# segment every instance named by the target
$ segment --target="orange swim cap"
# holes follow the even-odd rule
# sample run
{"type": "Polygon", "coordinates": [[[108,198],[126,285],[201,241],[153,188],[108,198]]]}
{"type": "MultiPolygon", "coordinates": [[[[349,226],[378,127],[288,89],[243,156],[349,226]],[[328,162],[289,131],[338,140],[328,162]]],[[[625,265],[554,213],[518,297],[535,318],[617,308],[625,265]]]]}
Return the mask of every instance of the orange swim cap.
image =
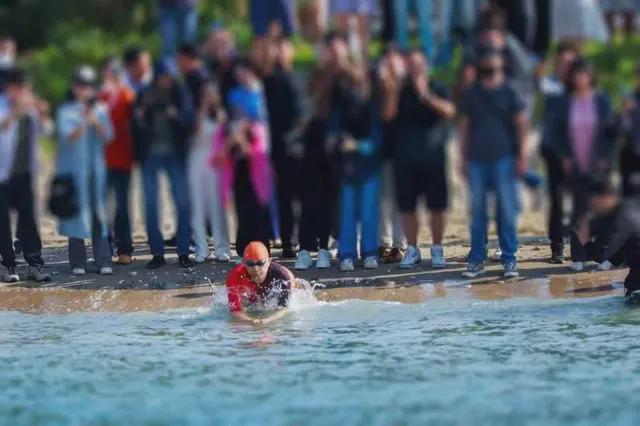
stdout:
{"type": "Polygon", "coordinates": [[[269,259],[269,252],[266,246],[262,242],[258,241],[253,241],[248,244],[244,251],[243,256],[243,261],[265,261],[269,259]]]}

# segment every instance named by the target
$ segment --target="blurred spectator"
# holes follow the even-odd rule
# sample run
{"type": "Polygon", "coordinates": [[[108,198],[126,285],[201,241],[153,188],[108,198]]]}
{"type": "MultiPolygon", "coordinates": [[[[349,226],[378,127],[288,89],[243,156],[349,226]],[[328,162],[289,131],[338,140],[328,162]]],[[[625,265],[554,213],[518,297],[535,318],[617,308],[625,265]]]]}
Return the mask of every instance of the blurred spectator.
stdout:
{"type": "Polygon", "coordinates": [[[548,236],[551,243],[551,254],[550,263],[561,264],[564,260],[563,201],[564,189],[566,182],[566,178],[564,174],[561,157],[558,151],[558,140],[554,138],[553,127],[558,109],[566,90],[565,85],[569,69],[577,56],[577,51],[571,44],[563,43],[557,47],[554,57],[553,70],[551,74],[543,77],[539,80],[538,88],[543,98],[544,111],[541,136],[541,154],[546,166],[547,186],[549,201],[548,236]]]}
{"type": "Polygon", "coordinates": [[[400,213],[397,207],[395,196],[395,183],[393,158],[395,149],[398,142],[397,127],[397,113],[400,91],[406,75],[405,59],[400,51],[390,44],[379,65],[377,84],[377,102],[379,107],[382,127],[382,146],[380,155],[382,160],[382,185],[380,197],[379,258],[386,263],[393,263],[402,261],[407,244],[400,213]]]}
{"type": "Polygon", "coordinates": [[[625,297],[635,303],[640,302],[640,199],[620,199],[616,190],[611,184],[600,184],[596,182],[591,184],[590,193],[590,210],[595,217],[591,222],[590,231],[586,238],[581,240],[585,245],[584,249],[589,258],[601,264],[612,263],[619,267],[625,260],[629,267],[629,272],[624,281],[625,297]]]}
{"type": "Polygon", "coordinates": [[[563,0],[561,1],[553,1],[551,13],[552,25],[552,39],[555,41],[561,41],[565,40],[577,42],[582,42],[591,40],[606,43],[609,37],[599,0],[563,0]]]}
{"type": "Polygon", "coordinates": [[[505,62],[504,72],[510,84],[524,100],[528,107],[531,103],[534,91],[534,78],[535,64],[525,46],[513,35],[507,31],[507,17],[502,9],[490,8],[482,13],[479,19],[479,30],[475,38],[470,45],[466,47],[462,74],[463,78],[462,89],[468,88],[473,82],[475,78],[475,72],[474,68],[478,58],[488,51],[497,51],[503,55],[505,62]]]}
{"type": "Polygon", "coordinates": [[[186,43],[181,45],[177,55],[177,61],[178,69],[184,81],[185,87],[188,91],[193,110],[199,110],[202,105],[202,98],[204,94],[204,88],[207,84],[209,80],[209,75],[200,58],[197,47],[192,44],[186,43]]]}
{"type": "Polygon", "coordinates": [[[207,239],[207,223],[211,223],[215,248],[215,253],[217,262],[228,262],[230,258],[230,245],[226,211],[223,207],[220,189],[220,174],[216,168],[215,159],[212,158],[214,136],[224,127],[226,119],[217,87],[211,83],[207,83],[202,92],[202,102],[198,109],[198,114],[195,137],[190,150],[188,163],[189,169],[189,183],[191,199],[192,216],[191,225],[193,230],[196,247],[196,263],[204,263],[210,255],[207,239]]]}
{"type": "Polygon", "coordinates": [[[256,70],[250,61],[243,59],[236,62],[234,75],[239,84],[231,90],[228,96],[231,121],[218,135],[214,144],[214,155],[221,177],[221,194],[225,207],[233,190],[238,227],[235,246],[237,254],[241,256],[248,243],[252,241],[262,241],[268,248],[271,235],[271,228],[269,212],[269,203],[272,198],[272,172],[269,160],[269,144],[264,95],[256,70]]]}
{"type": "Polygon", "coordinates": [[[16,54],[16,44],[12,37],[4,36],[0,38],[0,94],[4,91],[4,87],[7,79],[11,73],[11,71],[15,64],[16,54]]]}
{"type": "Polygon", "coordinates": [[[14,209],[18,217],[18,226],[17,233],[21,239],[25,259],[29,266],[28,278],[37,282],[50,281],[50,276],[44,271],[44,262],[41,256],[42,245],[35,217],[34,179],[36,175],[38,143],[37,139],[45,128],[48,117],[39,115],[36,106],[36,100],[31,92],[24,71],[13,68],[5,74],[5,90],[6,102],[0,106],[0,255],[2,259],[2,267],[0,267],[0,279],[5,282],[16,282],[20,280],[15,270],[16,260],[12,238],[10,215],[10,209],[14,209]]]}
{"type": "Polygon", "coordinates": [[[492,5],[503,10],[508,18],[508,31],[516,37],[524,45],[529,49],[533,48],[536,29],[536,22],[538,18],[535,3],[540,0],[491,0],[492,5]]]}
{"type": "Polygon", "coordinates": [[[370,33],[370,25],[371,19],[377,12],[377,1],[373,0],[330,0],[330,15],[335,17],[336,29],[339,34],[347,39],[351,52],[357,59],[367,61],[369,53],[370,33]],[[355,24],[356,27],[355,32],[352,27],[355,24]]]}
{"type": "Polygon", "coordinates": [[[179,46],[185,43],[195,43],[197,35],[197,22],[198,18],[197,7],[198,0],[159,0],[158,13],[160,34],[162,38],[163,56],[166,60],[173,58],[179,46]]]}
{"type": "Polygon", "coordinates": [[[105,207],[106,191],[106,168],[104,152],[106,144],[113,139],[113,131],[107,107],[100,102],[96,103],[96,92],[97,76],[94,69],[85,65],[76,69],[73,75],[71,84],[71,99],[58,108],[56,119],[56,126],[58,134],[58,146],[56,170],[57,176],[68,175],[72,176],[75,189],[79,201],[80,209],[75,217],[61,220],[58,233],[69,238],[69,261],[74,275],[85,275],[87,256],[84,239],[91,237],[95,261],[100,274],[107,275],[112,273],[112,264],[111,249],[108,242],[108,224],[105,207]]]}
{"type": "Polygon", "coordinates": [[[117,264],[126,265],[132,263],[133,246],[129,203],[130,199],[131,181],[134,159],[131,129],[135,92],[124,83],[123,76],[123,69],[119,61],[114,58],[109,58],[102,69],[102,89],[99,94],[99,98],[108,107],[113,128],[113,138],[105,148],[107,171],[107,189],[114,192],[116,203],[116,211],[113,226],[118,257],[117,264]]]}
{"type": "Polygon", "coordinates": [[[237,54],[233,34],[228,30],[216,24],[211,31],[204,48],[204,56],[210,71],[211,76],[218,86],[225,109],[229,111],[228,97],[229,93],[237,84],[233,69],[237,54]]]}
{"type": "Polygon", "coordinates": [[[138,95],[148,87],[151,83],[153,76],[151,61],[151,56],[149,52],[138,47],[133,46],[126,49],[123,55],[123,59],[125,68],[124,82],[129,87],[138,95]]]}
{"type": "Polygon", "coordinates": [[[622,179],[622,190],[625,197],[640,197],[640,64],[636,68],[636,79],[635,92],[626,97],[623,101],[623,106],[620,119],[620,126],[623,136],[623,147],[620,154],[620,171],[622,179]]]}
{"type": "Polygon", "coordinates": [[[445,225],[445,212],[448,206],[448,191],[445,148],[448,136],[448,121],[454,117],[456,110],[445,87],[430,78],[427,60],[421,51],[412,51],[408,58],[408,75],[401,89],[397,111],[398,138],[395,148],[395,174],[397,202],[402,213],[404,227],[409,246],[399,267],[410,268],[421,262],[421,255],[417,244],[419,231],[416,208],[419,197],[425,195],[427,208],[430,213],[430,229],[432,237],[431,258],[431,267],[440,268],[447,266],[442,245],[445,225]]]}
{"type": "Polygon", "coordinates": [[[271,138],[271,159],[274,167],[275,189],[277,200],[280,233],[284,258],[292,258],[296,256],[291,240],[294,228],[293,200],[298,197],[298,177],[300,173],[298,159],[291,155],[288,139],[289,134],[300,124],[302,113],[302,100],[295,84],[293,70],[293,46],[288,40],[281,40],[273,44],[273,54],[265,70],[263,81],[269,119],[269,126],[271,138]]]}
{"type": "Polygon", "coordinates": [[[635,27],[637,15],[640,10],[640,2],[633,0],[601,0],[600,2],[602,7],[610,34],[614,34],[618,26],[618,19],[623,20],[623,26],[624,34],[629,37],[633,36],[636,30],[635,27]]]}
{"type": "Polygon", "coordinates": [[[378,244],[380,172],[379,150],[380,138],[374,118],[378,115],[373,101],[370,78],[363,65],[355,62],[335,76],[332,92],[331,113],[329,124],[329,134],[332,142],[335,146],[336,158],[340,180],[340,211],[339,234],[340,270],[345,272],[354,270],[358,254],[357,244],[360,240],[360,256],[364,261],[364,269],[375,269],[378,265],[377,260],[378,244]],[[358,239],[357,227],[360,222],[360,239],[358,239]]]}
{"type": "Polygon", "coordinates": [[[186,89],[175,80],[165,62],[159,61],[154,68],[154,78],[152,84],[139,95],[134,111],[134,141],[136,158],[142,166],[143,187],[145,199],[145,215],[148,238],[153,258],[147,265],[147,269],[157,269],[166,263],[164,258],[165,246],[159,226],[158,185],[158,173],[163,170],[169,177],[177,218],[177,248],[179,264],[182,268],[193,267],[188,257],[190,236],[189,225],[190,218],[185,165],[188,147],[187,139],[193,124],[193,113],[186,89]]]}
{"type": "Polygon", "coordinates": [[[554,137],[558,144],[559,152],[562,157],[564,171],[571,189],[573,201],[573,209],[571,217],[572,234],[571,241],[572,271],[582,271],[587,258],[579,239],[588,233],[588,187],[590,175],[608,173],[611,167],[614,144],[612,128],[612,111],[608,96],[597,89],[595,72],[590,64],[581,59],[577,59],[570,68],[567,79],[567,92],[558,105],[558,111],[555,117],[554,137]]]}
{"type": "Polygon", "coordinates": [[[347,67],[348,59],[348,50],[343,40],[330,33],[326,38],[317,66],[311,73],[308,86],[312,110],[311,117],[304,127],[301,137],[303,146],[302,170],[306,173],[300,175],[301,199],[300,247],[294,267],[298,270],[305,270],[312,266],[311,252],[318,252],[316,264],[316,268],[323,269],[331,267],[331,256],[328,245],[335,216],[335,201],[336,185],[332,165],[332,150],[328,143],[328,121],[331,109],[331,88],[336,74],[347,67]],[[313,187],[313,191],[307,189],[313,187]]]}
{"type": "Polygon", "coordinates": [[[468,267],[463,275],[468,278],[473,278],[485,272],[484,265],[486,259],[487,223],[487,193],[491,190],[495,191],[499,242],[502,251],[501,258],[504,268],[505,277],[518,277],[516,254],[518,245],[516,227],[519,206],[516,184],[517,176],[526,172],[526,146],[528,121],[526,117],[524,102],[519,95],[507,82],[504,70],[505,62],[501,52],[485,51],[479,59],[477,65],[478,81],[464,93],[461,107],[462,115],[459,130],[462,172],[468,177],[471,200],[471,249],[468,260],[468,267]]]}
{"type": "Polygon", "coordinates": [[[420,35],[421,46],[424,53],[435,65],[441,65],[449,63],[453,54],[452,35],[454,28],[461,33],[473,25],[465,22],[467,15],[476,13],[473,4],[476,0],[398,0],[392,2],[393,23],[396,42],[405,50],[409,49],[409,35],[410,13],[413,9],[417,14],[417,22],[420,35]]]}
{"type": "Polygon", "coordinates": [[[295,2],[292,0],[250,0],[250,18],[254,37],[260,40],[270,37],[278,38],[281,37],[289,38],[293,35],[295,28],[295,2]]]}

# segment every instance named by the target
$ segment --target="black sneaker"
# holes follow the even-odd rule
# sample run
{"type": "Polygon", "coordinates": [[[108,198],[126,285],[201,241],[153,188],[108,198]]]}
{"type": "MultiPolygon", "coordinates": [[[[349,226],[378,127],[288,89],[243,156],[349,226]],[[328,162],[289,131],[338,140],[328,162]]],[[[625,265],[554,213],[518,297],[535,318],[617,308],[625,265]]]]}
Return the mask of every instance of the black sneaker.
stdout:
{"type": "Polygon", "coordinates": [[[282,258],[287,259],[292,259],[296,258],[297,255],[295,250],[291,247],[284,247],[282,250],[282,258]]]}
{"type": "Polygon", "coordinates": [[[188,255],[179,255],[178,258],[179,267],[187,269],[192,268],[196,265],[190,260],[188,255]]]}
{"type": "Polygon", "coordinates": [[[33,265],[29,266],[28,273],[28,278],[39,283],[47,282],[51,281],[51,277],[45,270],[43,266],[39,265],[33,265]]]}
{"type": "Polygon", "coordinates": [[[152,269],[157,269],[167,264],[165,259],[164,256],[160,255],[154,255],[152,259],[147,263],[146,268],[149,269],[154,270],[152,269]]]}
{"type": "Polygon", "coordinates": [[[551,253],[552,251],[551,257],[549,261],[552,264],[563,264],[564,262],[564,246],[560,244],[561,245],[552,244],[551,247],[551,253]]]}

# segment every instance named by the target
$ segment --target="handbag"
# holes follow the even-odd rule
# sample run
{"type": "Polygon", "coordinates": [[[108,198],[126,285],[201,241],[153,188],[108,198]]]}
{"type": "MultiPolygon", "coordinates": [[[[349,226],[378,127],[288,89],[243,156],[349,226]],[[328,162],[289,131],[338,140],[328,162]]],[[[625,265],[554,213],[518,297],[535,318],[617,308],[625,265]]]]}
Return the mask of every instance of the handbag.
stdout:
{"type": "Polygon", "coordinates": [[[79,212],[79,204],[77,192],[72,175],[61,175],[55,177],[51,184],[48,206],[51,213],[61,219],[70,218],[76,216],[79,212]]]}

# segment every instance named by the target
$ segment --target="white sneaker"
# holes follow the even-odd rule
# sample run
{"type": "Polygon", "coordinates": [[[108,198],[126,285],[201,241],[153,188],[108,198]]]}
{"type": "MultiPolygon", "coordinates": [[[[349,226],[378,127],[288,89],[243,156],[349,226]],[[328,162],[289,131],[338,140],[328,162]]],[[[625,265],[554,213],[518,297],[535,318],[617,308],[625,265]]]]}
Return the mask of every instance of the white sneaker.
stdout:
{"type": "Polygon", "coordinates": [[[306,270],[310,268],[313,264],[313,261],[310,254],[307,250],[301,250],[297,255],[297,259],[294,265],[294,269],[297,270],[306,270]]]}
{"type": "Polygon", "coordinates": [[[320,249],[318,253],[316,264],[316,268],[321,269],[326,269],[330,268],[331,264],[331,254],[328,250],[324,249],[320,249]]]}
{"type": "Polygon", "coordinates": [[[610,261],[606,260],[605,260],[597,266],[597,270],[600,271],[610,271],[613,267],[612,263],[610,261]]]}
{"type": "Polygon", "coordinates": [[[219,253],[216,258],[216,261],[220,263],[226,263],[230,262],[230,254],[225,252],[221,253],[219,253]]]}
{"type": "Polygon", "coordinates": [[[501,261],[502,253],[502,252],[501,248],[497,248],[491,256],[491,260],[497,262],[501,261]]]}
{"type": "Polygon", "coordinates": [[[113,270],[112,267],[101,267],[99,271],[100,275],[111,275],[113,274],[113,270]]]}
{"type": "Polygon", "coordinates": [[[375,256],[370,256],[365,258],[364,263],[364,269],[374,269],[378,268],[378,264],[377,257],[375,256]]]}
{"type": "Polygon", "coordinates": [[[2,277],[2,281],[6,283],[15,283],[19,281],[20,279],[18,274],[16,273],[15,268],[11,267],[9,268],[2,266],[0,266],[0,276],[2,277]]]}
{"type": "Polygon", "coordinates": [[[408,246],[408,247],[399,266],[402,269],[407,269],[412,268],[417,265],[421,262],[421,253],[416,247],[412,246],[408,246]]]}
{"type": "Polygon", "coordinates": [[[355,268],[354,263],[352,259],[343,259],[340,264],[340,271],[343,272],[350,272],[355,270],[355,268]]]}
{"type": "Polygon", "coordinates": [[[72,270],[72,274],[76,276],[81,276],[86,274],[86,272],[85,268],[73,268],[72,270]]]}
{"type": "Polygon", "coordinates": [[[447,266],[447,263],[444,254],[444,248],[440,245],[435,245],[430,249],[431,257],[431,264],[432,268],[443,268],[447,266]]]}
{"type": "Polygon", "coordinates": [[[571,271],[576,272],[580,272],[584,270],[584,262],[579,262],[573,261],[570,267],[571,271]]]}
{"type": "Polygon", "coordinates": [[[202,264],[206,262],[209,256],[203,257],[205,256],[196,256],[194,260],[196,264],[202,264]]]}

